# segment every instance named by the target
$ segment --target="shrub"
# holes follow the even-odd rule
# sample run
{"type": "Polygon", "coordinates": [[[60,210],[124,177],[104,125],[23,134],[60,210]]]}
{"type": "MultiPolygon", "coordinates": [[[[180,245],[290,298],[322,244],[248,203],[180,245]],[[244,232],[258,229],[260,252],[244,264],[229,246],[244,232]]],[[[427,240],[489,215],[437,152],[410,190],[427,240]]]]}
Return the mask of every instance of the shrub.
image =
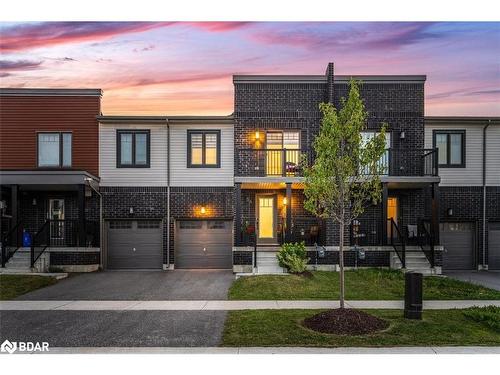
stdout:
{"type": "Polygon", "coordinates": [[[300,243],[286,243],[282,245],[280,250],[277,254],[277,258],[280,266],[288,269],[290,273],[303,273],[306,269],[309,258],[307,258],[307,254],[304,241],[300,243]]]}
{"type": "Polygon", "coordinates": [[[483,324],[496,331],[500,332],[500,307],[495,306],[491,306],[479,307],[474,307],[464,310],[463,314],[468,318],[483,324]]]}

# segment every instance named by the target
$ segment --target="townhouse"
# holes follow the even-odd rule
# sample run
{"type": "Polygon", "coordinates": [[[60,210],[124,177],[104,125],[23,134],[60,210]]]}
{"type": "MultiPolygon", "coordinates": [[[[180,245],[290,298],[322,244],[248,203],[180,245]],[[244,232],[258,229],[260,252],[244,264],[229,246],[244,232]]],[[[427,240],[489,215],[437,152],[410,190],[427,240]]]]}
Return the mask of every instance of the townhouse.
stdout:
{"type": "MultiPolygon", "coordinates": [[[[7,268],[30,267],[46,270],[51,267],[68,270],[125,269],[230,268],[235,272],[281,272],[274,255],[283,242],[305,241],[311,269],[338,269],[338,233],[334,221],[317,219],[303,208],[304,164],[315,159],[311,145],[321,126],[320,102],[330,102],[339,107],[348,90],[349,76],[335,75],[333,63],[329,63],[325,74],[284,76],[234,75],[234,114],[227,116],[105,116],[100,111],[101,90],[1,89],[1,137],[0,163],[2,191],[2,259],[7,268]]],[[[361,91],[369,116],[364,137],[369,138],[386,122],[388,129],[386,136],[387,151],[380,161],[384,168],[382,202],[371,207],[345,232],[346,266],[376,266],[411,269],[438,274],[443,269],[498,268],[500,253],[498,246],[500,134],[497,118],[424,118],[425,76],[353,76],[362,83],[361,91]]]]}

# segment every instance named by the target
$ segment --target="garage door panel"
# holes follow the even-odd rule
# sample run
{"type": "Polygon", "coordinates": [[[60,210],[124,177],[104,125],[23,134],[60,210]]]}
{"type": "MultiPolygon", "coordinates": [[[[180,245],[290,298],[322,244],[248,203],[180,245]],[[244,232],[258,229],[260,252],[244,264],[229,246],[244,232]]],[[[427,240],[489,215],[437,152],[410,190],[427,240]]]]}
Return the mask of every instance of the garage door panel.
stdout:
{"type": "Polygon", "coordinates": [[[450,222],[448,223],[442,223],[440,234],[441,242],[445,249],[443,256],[443,269],[448,270],[461,270],[472,269],[474,265],[474,240],[473,223],[456,223],[450,222]]]}
{"type": "Polygon", "coordinates": [[[163,264],[163,235],[161,221],[157,220],[153,220],[137,221],[128,220],[121,223],[118,221],[111,221],[108,225],[108,268],[113,269],[161,269],[163,264]]]}
{"type": "Polygon", "coordinates": [[[175,244],[175,268],[232,268],[232,222],[219,220],[203,220],[189,221],[179,221],[176,223],[175,244]]]}
{"type": "Polygon", "coordinates": [[[489,223],[488,242],[488,269],[493,270],[500,270],[500,222],[493,222],[489,223]]]}

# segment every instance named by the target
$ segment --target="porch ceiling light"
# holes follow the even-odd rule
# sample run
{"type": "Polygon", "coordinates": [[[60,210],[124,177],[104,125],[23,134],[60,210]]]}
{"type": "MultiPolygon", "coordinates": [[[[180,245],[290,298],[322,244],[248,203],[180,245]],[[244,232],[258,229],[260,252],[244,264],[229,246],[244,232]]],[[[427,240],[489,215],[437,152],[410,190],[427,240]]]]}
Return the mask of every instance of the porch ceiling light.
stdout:
{"type": "Polygon", "coordinates": [[[283,205],[287,205],[288,202],[286,197],[284,197],[283,200],[283,205]]]}
{"type": "Polygon", "coordinates": [[[260,138],[260,133],[257,129],[257,131],[255,131],[255,140],[259,140],[260,138]]]}

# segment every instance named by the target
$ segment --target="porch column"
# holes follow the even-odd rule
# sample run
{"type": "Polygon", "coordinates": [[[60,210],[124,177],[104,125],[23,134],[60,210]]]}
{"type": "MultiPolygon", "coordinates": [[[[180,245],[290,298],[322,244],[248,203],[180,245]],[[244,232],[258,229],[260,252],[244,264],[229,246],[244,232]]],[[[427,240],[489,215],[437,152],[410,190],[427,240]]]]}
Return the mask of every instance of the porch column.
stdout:
{"type": "Polygon", "coordinates": [[[286,183],[286,198],[287,202],[286,209],[286,241],[289,242],[292,240],[292,211],[291,204],[292,194],[291,183],[286,183]]]}
{"type": "Polygon", "coordinates": [[[242,226],[241,217],[241,183],[235,183],[235,243],[236,247],[242,243],[242,237],[241,224],[242,226]]]}
{"type": "Polygon", "coordinates": [[[380,233],[382,234],[382,238],[380,239],[381,245],[386,245],[387,243],[387,208],[388,194],[388,190],[387,183],[383,183],[382,186],[382,191],[381,212],[381,229],[380,233]]]}
{"type": "Polygon", "coordinates": [[[440,244],[439,239],[439,187],[437,183],[433,183],[431,187],[431,197],[432,195],[431,204],[431,235],[433,239],[433,243],[436,245],[440,244]]]}
{"type": "Polygon", "coordinates": [[[77,199],[78,203],[78,228],[79,226],[78,237],[79,235],[78,242],[79,246],[86,246],[86,228],[85,205],[85,184],[78,184],[78,195],[77,199]]]}
{"type": "MultiPolygon", "coordinates": [[[[11,202],[12,226],[18,225],[17,224],[20,219],[19,214],[19,185],[12,185],[11,188],[11,202]]],[[[22,242],[22,227],[20,226],[17,231],[15,238],[15,241],[16,247],[20,246],[22,242]]]]}

